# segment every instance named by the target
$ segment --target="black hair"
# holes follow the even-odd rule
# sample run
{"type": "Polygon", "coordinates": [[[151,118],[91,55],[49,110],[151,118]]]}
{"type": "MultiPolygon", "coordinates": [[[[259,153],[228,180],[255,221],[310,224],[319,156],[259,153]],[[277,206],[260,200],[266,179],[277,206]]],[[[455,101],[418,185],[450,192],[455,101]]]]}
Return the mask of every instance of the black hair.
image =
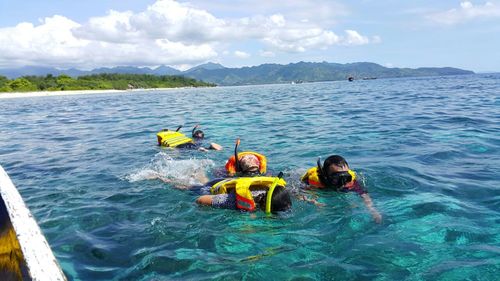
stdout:
{"type": "Polygon", "coordinates": [[[334,165],[338,167],[349,166],[347,162],[342,156],[338,155],[332,155],[325,159],[323,166],[323,172],[326,173],[331,165],[334,165]]]}
{"type": "MultiPolygon", "coordinates": [[[[289,210],[292,205],[291,197],[289,191],[282,186],[277,185],[274,190],[271,199],[271,213],[276,213],[289,210]]],[[[259,206],[264,211],[266,206],[267,192],[261,196],[255,199],[256,202],[258,202],[259,206]]]]}
{"type": "Polygon", "coordinates": [[[286,211],[290,209],[292,205],[291,197],[289,191],[282,186],[276,186],[275,190],[273,192],[271,200],[271,212],[274,213],[280,212],[282,211],[286,211]]]}
{"type": "Polygon", "coordinates": [[[202,130],[197,130],[192,133],[192,137],[199,139],[203,139],[204,138],[204,134],[202,130]],[[200,135],[201,135],[201,137],[197,136],[200,135]]]}

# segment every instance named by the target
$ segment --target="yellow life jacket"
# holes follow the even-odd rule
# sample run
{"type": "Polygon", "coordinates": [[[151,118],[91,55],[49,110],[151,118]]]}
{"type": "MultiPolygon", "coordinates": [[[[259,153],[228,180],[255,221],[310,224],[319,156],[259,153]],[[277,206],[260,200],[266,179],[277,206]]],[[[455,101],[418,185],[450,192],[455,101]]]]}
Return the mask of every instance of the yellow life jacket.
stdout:
{"type": "MultiPolygon", "coordinates": [[[[325,185],[322,183],[318,173],[318,167],[313,167],[309,169],[308,169],[306,173],[301,177],[301,181],[305,183],[310,186],[318,188],[325,188],[325,185]]],[[[351,182],[355,182],[356,180],[356,173],[353,171],[349,169],[347,172],[351,175],[351,182]]],[[[351,184],[345,187],[349,188],[348,189],[352,187],[353,185],[351,184]]]]}
{"type": "Polygon", "coordinates": [[[211,188],[211,194],[215,195],[220,194],[226,194],[233,190],[236,195],[236,204],[237,208],[244,210],[251,211],[255,211],[255,202],[251,193],[252,190],[264,190],[268,191],[269,196],[269,189],[274,188],[273,185],[276,179],[278,178],[277,185],[285,187],[287,182],[282,178],[261,176],[258,177],[251,177],[229,178],[220,181],[214,184],[211,188]]]}
{"type": "Polygon", "coordinates": [[[190,143],[194,143],[193,139],[187,137],[182,133],[176,131],[172,131],[166,130],[165,131],[161,131],[157,133],[158,144],[162,146],[167,147],[173,148],[178,146],[182,144],[190,143]]]}
{"type": "MultiPolygon", "coordinates": [[[[250,154],[256,156],[258,159],[260,164],[259,167],[259,173],[261,174],[265,174],[267,169],[267,160],[265,156],[256,152],[248,151],[244,151],[246,152],[242,152],[238,153],[238,159],[239,159],[244,156],[250,154]]],[[[235,157],[233,154],[227,161],[225,165],[226,172],[230,175],[234,175],[237,171],[236,170],[236,164],[235,157]]]]}
{"type": "Polygon", "coordinates": [[[308,169],[306,173],[301,177],[301,181],[305,183],[310,186],[312,186],[318,188],[324,188],[324,186],[319,177],[318,172],[318,167],[313,167],[309,169],[308,169]]]}

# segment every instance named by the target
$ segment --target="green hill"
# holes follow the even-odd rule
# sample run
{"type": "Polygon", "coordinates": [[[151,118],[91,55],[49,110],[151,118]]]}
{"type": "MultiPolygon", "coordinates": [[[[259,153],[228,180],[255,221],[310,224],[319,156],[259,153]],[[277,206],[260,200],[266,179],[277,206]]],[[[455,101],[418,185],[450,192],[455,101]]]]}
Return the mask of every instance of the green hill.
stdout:
{"type": "Polygon", "coordinates": [[[286,65],[274,64],[264,64],[259,66],[238,68],[198,69],[183,74],[184,76],[220,85],[241,85],[258,84],[281,83],[290,83],[296,81],[314,82],[323,81],[345,80],[349,77],[356,79],[391,78],[398,77],[430,76],[453,75],[472,74],[475,72],[448,67],[440,68],[419,68],[415,69],[405,68],[389,68],[373,63],[363,62],[343,64],[322,62],[322,63],[299,62],[286,65]]]}

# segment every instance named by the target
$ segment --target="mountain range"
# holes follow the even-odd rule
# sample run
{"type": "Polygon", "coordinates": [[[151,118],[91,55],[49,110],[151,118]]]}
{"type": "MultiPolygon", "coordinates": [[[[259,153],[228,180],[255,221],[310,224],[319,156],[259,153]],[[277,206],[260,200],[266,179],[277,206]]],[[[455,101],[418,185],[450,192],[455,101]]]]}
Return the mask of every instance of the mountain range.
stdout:
{"type": "Polygon", "coordinates": [[[453,75],[474,74],[472,71],[449,67],[425,67],[412,69],[408,68],[388,68],[375,63],[363,62],[349,63],[345,64],[322,62],[317,63],[311,62],[299,62],[285,65],[277,64],[264,64],[257,66],[237,68],[228,68],[216,63],[207,63],[192,68],[185,71],[181,71],[168,66],[160,66],[156,68],[124,66],[109,68],[98,68],[88,71],[73,69],[62,70],[48,67],[34,67],[30,66],[14,69],[0,69],[0,74],[11,79],[29,75],[42,76],[49,74],[56,76],[64,74],[74,77],[96,74],[107,73],[140,74],[163,75],[176,75],[188,77],[220,85],[242,85],[261,84],[307,82],[330,81],[334,80],[359,79],[391,78],[398,77],[432,76],[453,75]]]}

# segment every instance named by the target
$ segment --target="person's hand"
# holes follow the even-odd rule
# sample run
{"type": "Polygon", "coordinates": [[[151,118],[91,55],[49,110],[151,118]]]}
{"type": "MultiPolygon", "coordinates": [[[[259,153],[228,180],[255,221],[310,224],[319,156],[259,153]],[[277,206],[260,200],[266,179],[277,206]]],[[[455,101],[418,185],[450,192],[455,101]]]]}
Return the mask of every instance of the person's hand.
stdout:
{"type": "Polygon", "coordinates": [[[326,204],[318,202],[317,200],[310,198],[309,199],[306,195],[302,195],[299,199],[300,199],[307,202],[312,203],[317,206],[320,207],[322,207],[326,205],[326,204]]]}

